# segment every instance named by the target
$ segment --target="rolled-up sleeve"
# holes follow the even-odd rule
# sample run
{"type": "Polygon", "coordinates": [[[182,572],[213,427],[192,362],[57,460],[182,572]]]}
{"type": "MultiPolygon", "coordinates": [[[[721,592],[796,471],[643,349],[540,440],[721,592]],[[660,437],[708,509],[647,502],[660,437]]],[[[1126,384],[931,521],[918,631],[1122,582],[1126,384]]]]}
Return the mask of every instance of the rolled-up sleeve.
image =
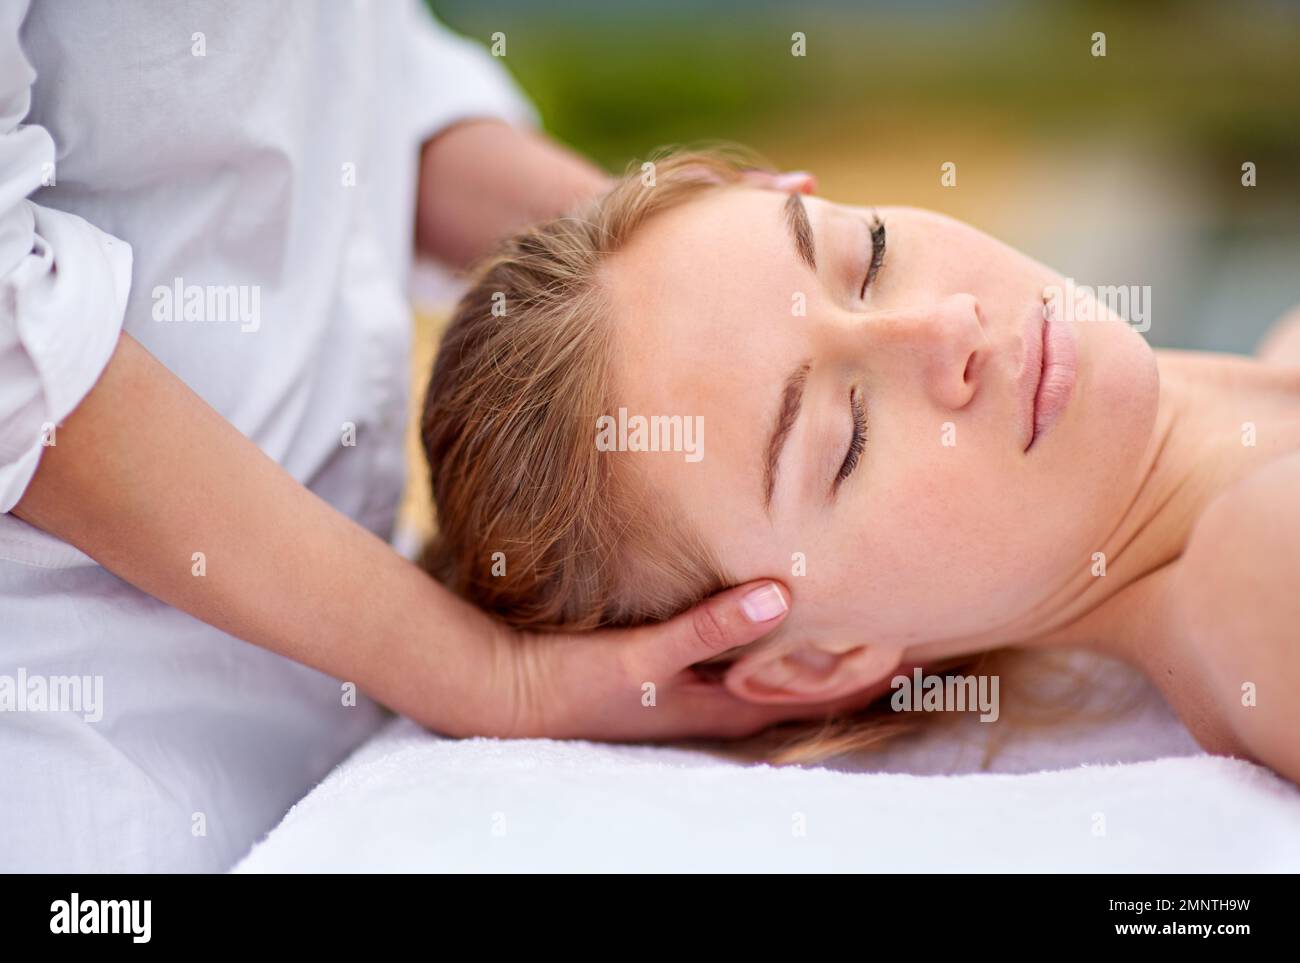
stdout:
{"type": "Polygon", "coordinates": [[[28,3],[0,3],[0,512],[9,512],[24,494],[50,436],[47,427],[63,421],[87,394],[107,364],[120,333],[131,281],[132,254],[128,244],[103,232],[77,216],[35,204],[28,197],[55,178],[56,147],[47,129],[23,123],[29,111],[35,72],[20,46],[19,33],[28,3]]]}
{"type": "Polygon", "coordinates": [[[410,28],[407,44],[410,108],[413,133],[422,141],[457,122],[477,118],[497,118],[516,125],[539,127],[541,123],[537,110],[518,88],[500,58],[493,57],[479,44],[450,32],[433,18],[422,0],[408,0],[410,28]]]}

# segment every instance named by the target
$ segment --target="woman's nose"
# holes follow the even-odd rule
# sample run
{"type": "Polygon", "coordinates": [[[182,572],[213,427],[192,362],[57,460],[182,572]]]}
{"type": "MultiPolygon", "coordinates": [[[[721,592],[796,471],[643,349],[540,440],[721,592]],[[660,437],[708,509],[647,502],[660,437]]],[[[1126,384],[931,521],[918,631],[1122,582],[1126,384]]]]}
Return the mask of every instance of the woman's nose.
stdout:
{"type": "Polygon", "coordinates": [[[867,329],[877,338],[884,339],[897,359],[921,377],[926,391],[937,405],[954,410],[962,408],[970,402],[978,389],[980,371],[989,346],[978,301],[972,294],[954,294],[943,299],[894,310],[866,321],[867,329]]]}

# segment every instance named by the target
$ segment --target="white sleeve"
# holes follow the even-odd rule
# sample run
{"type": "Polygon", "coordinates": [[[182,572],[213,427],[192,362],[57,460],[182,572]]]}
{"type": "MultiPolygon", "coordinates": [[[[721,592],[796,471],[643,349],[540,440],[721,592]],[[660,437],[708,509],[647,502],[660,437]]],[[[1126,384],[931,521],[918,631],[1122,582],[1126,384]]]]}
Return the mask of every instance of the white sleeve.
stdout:
{"type": "Polygon", "coordinates": [[[42,126],[22,124],[29,110],[35,72],[20,47],[19,32],[29,3],[25,0],[0,4],[0,512],[8,512],[19,501],[36,469],[49,425],[58,425],[88,393],[106,365],[118,340],[130,286],[132,257],[130,247],[73,215],[34,204],[27,197],[56,177],[54,140],[42,126]]]}
{"type": "Polygon", "coordinates": [[[450,32],[432,17],[423,0],[407,0],[409,13],[408,75],[413,79],[407,88],[411,99],[409,111],[414,132],[422,142],[452,124],[466,119],[489,117],[502,119],[514,125],[539,127],[541,122],[535,107],[519,90],[500,58],[492,56],[479,44],[450,32]]]}

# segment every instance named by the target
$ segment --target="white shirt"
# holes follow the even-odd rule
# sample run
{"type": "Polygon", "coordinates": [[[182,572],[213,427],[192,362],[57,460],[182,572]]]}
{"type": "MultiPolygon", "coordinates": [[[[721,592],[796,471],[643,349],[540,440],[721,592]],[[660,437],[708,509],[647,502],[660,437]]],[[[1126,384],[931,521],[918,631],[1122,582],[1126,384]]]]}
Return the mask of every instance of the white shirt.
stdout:
{"type": "MultiPolygon", "coordinates": [[[[402,485],[410,321],[404,289],[411,260],[419,144],[445,125],[476,115],[534,124],[537,116],[486,51],[439,28],[416,0],[389,2],[37,2],[0,3],[0,512],[10,511],[28,485],[50,431],[90,391],[123,328],[274,460],[338,509],[387,538],[402,485]]],[[[221,633],[125,584],[72,547],[6,514],[0,516],[0,871],[168,871],[228,869],[301,796],[383,720],[383,710],[363,697],[347,708],[339,681],[221,633]],[[86,677],[79,697],[66,677],[86,677]]]]}

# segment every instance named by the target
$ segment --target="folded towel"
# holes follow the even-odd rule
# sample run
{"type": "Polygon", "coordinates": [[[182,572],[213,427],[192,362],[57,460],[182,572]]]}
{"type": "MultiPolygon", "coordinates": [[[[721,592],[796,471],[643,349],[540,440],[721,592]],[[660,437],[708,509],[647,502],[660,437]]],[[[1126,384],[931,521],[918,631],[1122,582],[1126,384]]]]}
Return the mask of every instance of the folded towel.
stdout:
{"type": "Polygon", "coordinates": [[[979,754],[938,731],[906,740],[890,750],[824,767],[745,765],[689,749],[543,740],[443,739],[404,719],[395,720],[326,778],[236,867],[235,872],[392,871],[1026,871],[1165,872],[1300,871],[1300,790],[1268,770],[1244,761],[1205,755],[1157,698],[1125,722],[1079,735],[1055,730],[1011,745],[989,772],[977,772],[979,754]]]}

